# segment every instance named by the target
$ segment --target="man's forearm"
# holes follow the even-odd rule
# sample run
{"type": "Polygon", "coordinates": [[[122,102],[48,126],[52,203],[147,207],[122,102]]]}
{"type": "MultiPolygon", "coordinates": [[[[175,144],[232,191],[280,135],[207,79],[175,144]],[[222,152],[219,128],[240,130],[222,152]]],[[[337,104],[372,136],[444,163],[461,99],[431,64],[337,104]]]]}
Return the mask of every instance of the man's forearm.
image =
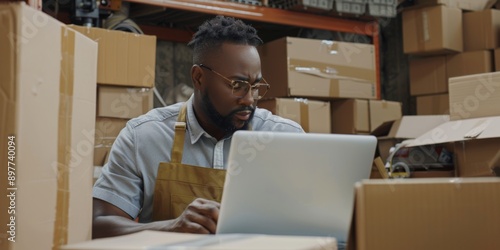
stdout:
{"type": "Polygon", "coordinates": [[[171,231],[168,229],[172,228],[173,221],[159,221],[148,223],[139,223],[135,221],[119,216],[114,216],[111,215],[107,216],[100,216],[94,219],[93,226],[92,239],[124,235],[146,230],[167,231],[171,231]]]}

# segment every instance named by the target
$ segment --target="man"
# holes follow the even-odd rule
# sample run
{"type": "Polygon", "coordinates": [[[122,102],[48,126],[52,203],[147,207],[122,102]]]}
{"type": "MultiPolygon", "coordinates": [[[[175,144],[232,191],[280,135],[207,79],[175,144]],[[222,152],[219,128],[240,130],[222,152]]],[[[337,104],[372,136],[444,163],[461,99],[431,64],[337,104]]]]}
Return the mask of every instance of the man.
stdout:
{"type": "Polygon", "coordinates": [[[255,47],[262,43],[254,28],[232,18],[218,16],[201,25],[189,44],[193,49],[193,64],[191,72],[194,93],[187,102],[153,110],[144,115],[129,121],[116,140],[112,148],[109,159],[94,187],[93,216],[93,238],[121,235],[144,230],[154,230],[195,233],[215,233],[220,204],[212,200],[200,198],[188,201],[179,214],[174,217],[163,216],[164,210],[169,210],[172,201],[163,204],[168,189],[161,179],[168,174],[167,166],[182,170],[189,165],[215,169],[225,169],[232,134],[237,130],[244,129],[291,132],[303,132],[302,128],[295,122],[272,115],[268,110],[255,108],[256,101],[262,97],[269,87],[261,74],[260,57],[255,47]],[[155,222],[153,218],[162,218],[155,222]]]}

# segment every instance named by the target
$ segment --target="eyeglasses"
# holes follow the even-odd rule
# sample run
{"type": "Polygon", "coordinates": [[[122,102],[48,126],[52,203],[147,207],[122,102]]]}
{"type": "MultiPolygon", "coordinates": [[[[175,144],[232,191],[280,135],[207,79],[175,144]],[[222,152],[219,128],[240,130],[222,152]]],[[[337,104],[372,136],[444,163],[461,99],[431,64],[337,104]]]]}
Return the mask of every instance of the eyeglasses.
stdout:
{"type": "Polygon", "coordinates": [[[214,73],[227,81],[229,85],[232,89],[233,96],[241,98],[247,95],[248,91],[251,90],[252,97],[256,100],[262,99],[262,97],[266,94],[270,87],[270,85],[266,82],[264,78],[262,78],[261,82],[256,83],[252,85],[248,81],[240,80],[232,80],[215,71],[209,67],[202,64],[197,65],[214,73]]]}

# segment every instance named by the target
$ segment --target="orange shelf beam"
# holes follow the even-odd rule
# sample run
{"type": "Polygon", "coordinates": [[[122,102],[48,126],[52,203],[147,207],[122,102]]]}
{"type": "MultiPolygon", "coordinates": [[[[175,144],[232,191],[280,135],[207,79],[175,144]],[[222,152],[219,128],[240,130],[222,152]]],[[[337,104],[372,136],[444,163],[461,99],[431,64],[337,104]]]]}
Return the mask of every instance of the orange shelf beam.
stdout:
{"type": "Polygon", "coordinates": [[[206,0],[184,0],[180,1],[174,0],[125,0],[125,1],[163,7],[207,14],[231,16],[237,18],[248,20],[256,21],[300,27],[343,32],[371,36],[375,48],[377,79],[376,93],[378,98],[380,98],[380,80],[379,49],[379,31],[377,21],[358,21],[301,12],[294,12],[280,9],[229,2],[206,0]]]}
{"type": "Polygon", "coordinates": [[[126,0],[126,1],[182,10],[210,14],[230,16],[243,19],[271,23],[293,26],[353,33],[373,36],[372,23],[359,21],[349,20],[333,17],[324,16],[301,12],[293,12],[285,10],[260,6],[249,5],[230,2],[207,0],[184,0],[180,1],[172,0],[126,0]]]}

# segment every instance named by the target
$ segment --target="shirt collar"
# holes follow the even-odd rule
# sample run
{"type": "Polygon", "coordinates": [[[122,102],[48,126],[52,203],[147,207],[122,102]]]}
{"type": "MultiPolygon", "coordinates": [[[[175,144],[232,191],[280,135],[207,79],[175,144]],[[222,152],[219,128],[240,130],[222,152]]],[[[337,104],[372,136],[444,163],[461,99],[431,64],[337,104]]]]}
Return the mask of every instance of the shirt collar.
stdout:
{"type": "Polygon", "coordinates": [[[210,135],[202,128],[197,119],[195,115],[193,107],[193,103],[194,95],[190,95],[192,96],[187,100],[187,119],[186,117],[187,126],[192,144],[194,144],[202,137],[200,136],[204,136],[211,139],[216,141],[217,140],[210,135]]]}

